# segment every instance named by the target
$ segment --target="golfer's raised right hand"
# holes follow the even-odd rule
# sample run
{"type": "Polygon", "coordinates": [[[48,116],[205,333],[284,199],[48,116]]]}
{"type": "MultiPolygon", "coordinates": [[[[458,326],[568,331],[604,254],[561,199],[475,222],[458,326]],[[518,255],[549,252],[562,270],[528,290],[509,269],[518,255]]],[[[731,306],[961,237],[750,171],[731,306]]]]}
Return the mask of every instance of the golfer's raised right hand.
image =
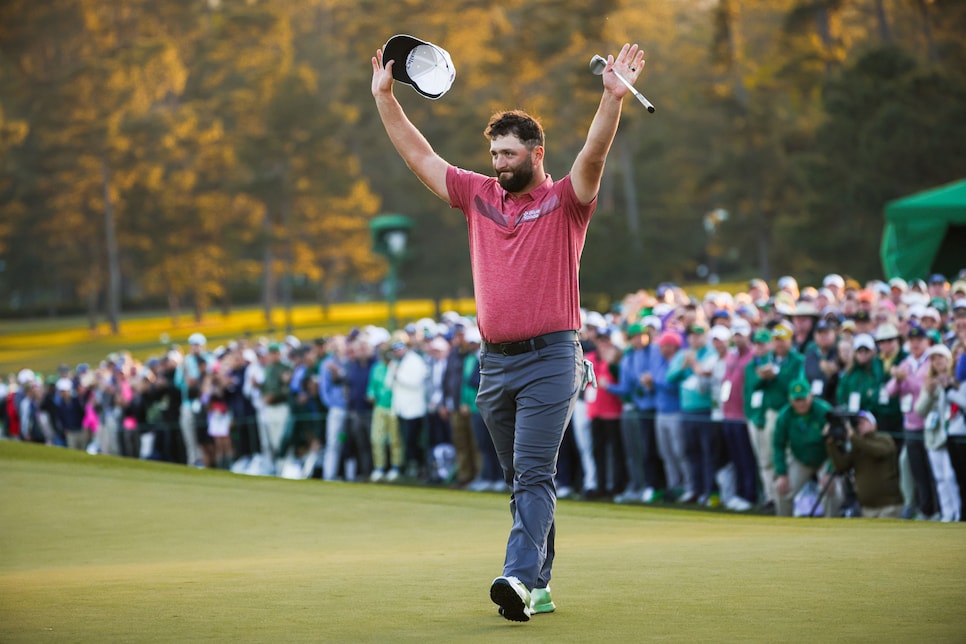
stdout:
{"type": "Polygon", "coordinates": [[[381,49],[377,49],[376,54],[372,59],[373,73],[371,90],[374,97],[386,94],[391,94],[393,85],[392,67],[396,61],[390,61],[384,68],[383,61],[383,53],[381,49]]]}

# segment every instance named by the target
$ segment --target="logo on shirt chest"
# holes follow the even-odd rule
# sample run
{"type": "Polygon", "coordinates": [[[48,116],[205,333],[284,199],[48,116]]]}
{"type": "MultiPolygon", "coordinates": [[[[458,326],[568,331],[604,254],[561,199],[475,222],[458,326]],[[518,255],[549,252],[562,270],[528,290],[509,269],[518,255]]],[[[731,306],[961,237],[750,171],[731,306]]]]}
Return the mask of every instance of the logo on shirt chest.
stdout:
{"type": "MultiPolygon", "coordinates": [[[[559,195],[552,195],[535,206],[524,211],[514,219],[516,224],[535,221],[557,209],[560,205],[559,195]]],[[[481,215],[505,227],[511,227],[511,218],[494,205],[486,202],[478,195],[474,200],[475,209],[481,215]]]]}
{"type": "Polygon", "coordinates": [[[530,209],[532,210],[527,210],[520,214],[520,220],[521,222],[533,220],[539,218],[543,212],[539,209],[530,209]]]}

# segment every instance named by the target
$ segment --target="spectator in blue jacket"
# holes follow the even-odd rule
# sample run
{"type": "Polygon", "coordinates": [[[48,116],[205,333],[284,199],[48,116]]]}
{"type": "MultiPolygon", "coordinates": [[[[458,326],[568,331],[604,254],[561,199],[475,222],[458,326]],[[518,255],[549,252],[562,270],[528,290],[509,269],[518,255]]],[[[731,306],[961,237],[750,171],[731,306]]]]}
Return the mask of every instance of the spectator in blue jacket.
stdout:
{"type": "MultiPolygon", "coordinates": [[[[661,333],[657,340],[658,351],[652,352],[649,373],[645,376],[644,385],[655,392],[656,414],[655,428],[658,452],[663,462],[666,476],[666,492],[674,497],[685,493],[685,486],[689,484],[690,478],[684,455],[684,439],[680,407],[680,388],[677,383],[669,382],[667,376],[670,362],[681,349],[682,339],[679,333],[669,330],[661,333]]],[[[655,495],[655,500],[662,495],[655,495]]]]}
{"type": "Polygon", "coordinates": [[[657,484],[654,479],[655,464],[658,460],[654,431],[655,393],[644,386],[644,375],[649,372],[652,347],[650,342],[653,327],[648,330],[640,323],[633,323],[624,331],[630,345],[621,358],[619,382],[608,385],[607,390],[625,400],[621,428],[628,478],[628,488],[614,499],[620,503],[642,500],[645,490],[650,489],[648,496],[652,498],[657,484]]]}
{"type": "Polygon", "coordinates": [[[325,449],[323,460],[323,479],[328,480],[335,480],[338,475],[343,446],[346,437],[347,409],[347,372],[348,368],[347,343],[345,336],[338,335],[329,341],[330,353],[319,365],[319,396],[323,405],[328,411],[326,422],[325,449]]]}
{"type": "Polygon", "coordinates": [[[53,406],[55,415],[54,424],[64,436],[68,448],[83,450],[88,446],[82,428],[84,412],[83,406],[73,390],[73,383],[70,378],[62,377],[57,380],[55,392],[53,399],[53,406]]]}
{"type": "Polygon", "coordinates": [[[368,480],[372,471],[372,450],[370,436],[373,406],[367,395],[370,373],[375,360],[374,347],[360,334],[348,343],[348,363],[346,368],[347,390],[347,410],[346,431],[347,435],[345,468],[347,480],[368,480]],[[355,467],[350,466],[354,461],[355,467]]]}

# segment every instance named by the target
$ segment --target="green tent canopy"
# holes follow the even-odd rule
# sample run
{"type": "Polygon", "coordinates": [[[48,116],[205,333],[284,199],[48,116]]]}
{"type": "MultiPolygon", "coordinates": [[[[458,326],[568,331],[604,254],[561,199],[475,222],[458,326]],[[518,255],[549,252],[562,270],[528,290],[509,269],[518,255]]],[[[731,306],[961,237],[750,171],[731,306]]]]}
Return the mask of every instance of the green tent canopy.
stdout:
{"type": "Polygon", "coordinates": [[[966,179],[888,202],[885,207],[885,221],[880,254],[886,278],[924,279],[933,273],[941,273],[948,277],[954,276],[959,270],[966,267],[966,179]]]}

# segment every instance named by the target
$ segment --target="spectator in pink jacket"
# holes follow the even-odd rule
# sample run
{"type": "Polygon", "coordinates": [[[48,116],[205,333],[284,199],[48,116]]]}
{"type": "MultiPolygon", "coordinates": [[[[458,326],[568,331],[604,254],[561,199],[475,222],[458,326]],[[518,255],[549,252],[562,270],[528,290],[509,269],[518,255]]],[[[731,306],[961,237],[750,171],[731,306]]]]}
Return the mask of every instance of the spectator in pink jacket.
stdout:
{"type": "Polygon", "coordinates": [[[729,509],[743,511],[749,509],[758,502],[758,466],[747,428],[747,420],[744,414],[744,396],[745,368],[754,355],[751,344],[752,327],[746,320],[738,318],[731,325],[732,347],[724,360],[724,371],[720,390],[717,394],[722,415],[722,433],[726,457],[734,469],[735,497],[722,500],[729,509]]]}
{"type": "Polygon", "coordinates": [[[915,494],[915,505],[920,515],[925,518],[932,518],[938,512],[938,503],[927,451],[923,439],[924,419],[915,411],[915,402],[919,395],[929,368],[929,360],[926,354],[930,342],[924,329],[918,326],[911,326],[908,333],[909,356],[890,370],[891,378],[885,387],[889,396],[899,396],[904,422],[904,448],[914,482],[915,494]]]}
{"type": "Polygon", "coordinates": [[[587,403],[587,415],[590,420],[594,458],[597,476],[597,495],[611,497],[623,492],[626,485],[627,479],[620,421],[622,413],[622,399],[608,390],[609,386],[619,382],[619,368],[621,351],[612,343],[609,332],[603,330],[599,333],[595,349],[586,354],[586,359],[592,362],[598,385],[597,389],[589,388],[584,392],[587,403]]]}

